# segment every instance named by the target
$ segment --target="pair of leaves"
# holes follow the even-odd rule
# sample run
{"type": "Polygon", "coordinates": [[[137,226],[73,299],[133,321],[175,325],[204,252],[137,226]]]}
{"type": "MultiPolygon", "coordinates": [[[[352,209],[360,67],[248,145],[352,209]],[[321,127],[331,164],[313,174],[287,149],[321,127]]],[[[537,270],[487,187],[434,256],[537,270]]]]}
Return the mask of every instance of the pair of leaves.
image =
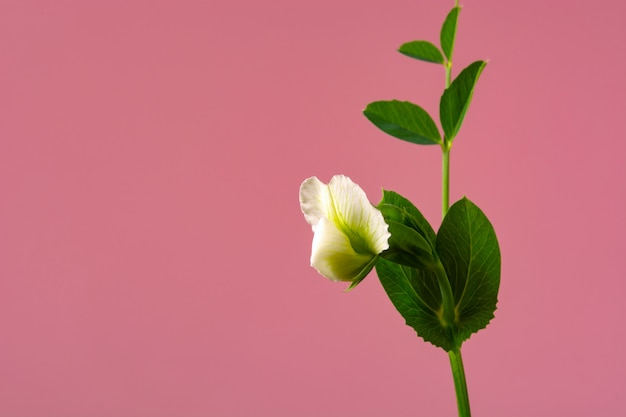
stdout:
{"type": "Polygon", "coordinates": [[[431,43],[423,40],[410,42],[400,45],[399,52],[407,56],[423,61],[441,64],[445,64],[444,56],[449,61],[451,60],[455,41],[457,27],[458,15],[460,11],[460,7],[455,7],[450,11],[445,20],[440,33],[440,38],[441,50],[431,43]]]}
{"type": "MultiPolygon", "coordinates": [[[[431,246],[433,262],[441,262],[454,297],[454,324],[448,325],[444,320],[442,292],[435,268],[427,262],[415,261],[405,261],[383,253],[376,266],[378,276],[391,301],[410,326],[425,340],[447,351],[460,348],[461,344],[474,333],[487,326],[495,312],[500,278],[500,254],[496,235],[488,219],[479,208],[466,198],[461,199],[451,207],[436,235],[431,227],[416,207],[397,193],[386,191],[379,206],[387,222],[398,223],[413,229],[431,246]],[[390,206],[396,207],[395,211],[389,210],[390,206]]],[[[390,250],[396,250],[397,243],[390,240],[390,250]]]]}
{"type": "MultiPolygon", "coordinates": [[[[364,111],[364,115],[376,126],[387,134],[412,143],[424,145],[451,143],[458,133],[472,98],[475,85],[486,63],[482,61],[476,61],[463,70],[443,93],[440,102],[440,120],[444,135],[443,139],[433,119],[424,109],[417,105],[406,101],[378,101],[369,104],[364,111]]],[[[445,64],[444,54],[450,64],[454,47],[459,9],[455,7],[448,15],[442,27],[440,38],[442,52],[432,43],[425,41],[415,41],[403,44],[399,50],[402,54],[424,61],[445,64]]]]}
{"type": "MultiPolygon", "coordinates": [[[[364,111],[364,115],[376,126],[387,134],[406,141],[423,145],[442,144],[442,139],[439,131],[432,117],[422,107],[407,101],[390,100],[392,101],[378,101],[369,104],[364,111]]],[[[444,92],[440,101],[440,121],[447,141],[452,141],[459,131],[472,99],[474,87],[486,63],[482,61],[476,61],[464,69],[444,92]]]]}

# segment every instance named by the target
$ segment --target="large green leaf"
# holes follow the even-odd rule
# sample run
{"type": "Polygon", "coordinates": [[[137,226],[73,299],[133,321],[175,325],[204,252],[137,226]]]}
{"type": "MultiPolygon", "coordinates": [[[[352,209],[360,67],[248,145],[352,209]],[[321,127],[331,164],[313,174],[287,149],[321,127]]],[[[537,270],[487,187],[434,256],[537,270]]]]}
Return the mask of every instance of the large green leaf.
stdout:
{"type": "Polygon", "coordinates": [[[452,59],[457,27],[458,15],[460,11],[460,7],[454,7],[449,13],[446,18],[442,27],[440,34],[440,41],[442,49],[444,53],[448,60],[452,59]]]}
{"type": "Polygon", "coordinates": [[[455,342],[449,328],[445,328],[441,323],[442,305],[441,295],[435,273],[431,271],[402,266],[381,257],[376,265],[377,274],[392,303],[405,320],[407,325],[413,328],[420,337],[436,346],[448,351],[455,348],[455,342]]]}
{"type": "Polygon", "coordinates": [[[393,304],[404,318],[407,324],[413,328],[420,337],[436,346],[449,350],[454,347],[453,334],[442,323],[442,298],[436,274],[431,267],[436,240],[435,232],[419,210],[407,199],[394,191],[383,190],[383,198],[378,205],[386,221],[390,225],[389,230],[392,235],[389,241],[390,249],[382,254],[376,266],[377,273],[382,284],[393,304]]]}
{"type": "Polygon", "coordinates": [[[440,50],[433,44],[427,41],[413,41],[401,45],[398,51],[407,56],[420,60],[433,63],[444,64],[444,58],[440,50]]]}
{"type": "MultiPolygon", "coordinates": [[[[421,338],[447,351],[457,348],[474,333],[487,326],[494,316],[500,279],[500,252],[496,236],[492,226],[481,210],[465,197],[453,205],[448,212],[436,237],[436,263],[434,267],[415,261],[416,268],[402,262],[398,263],[394,257],[386,257],[384,251],[376,265],[376,271],[383,286],[393,304],[409,326],[413,328],[421,338]],[[450,312],[454,310],[452,315],[444,313],[443,293],[451,294],[450,312]],[[442,290],[442,286],[450,286],[450,290],[442,290]],[[437,269],[442,273],[438,278],[437,269]]],[[[395,193],[385,191],[383,201],[401,201],[405,199],[395,193]]],[[[389,211],[386,216],[386,221],[393,217],[392,223],[401,218],[397,212],[389,211]]],[[[404,224],[417,223],[412,215],[407,215],[404,224]]],[[[423,235],[413,235],[417,242],[422,242],[423,235]]],[[[389,203],[382,204],[378,207],[399,207],[389,203]]],[[[423,247],[421,243],[416,243],[418,253],[423,247]]],[[[390,227],[393,238],[396,231],[390,227]]],[[[426,230],[424,235],[431,235],[426,230]]]]}
{"type": "Polygon", "coordinates": [[[364,115],[375,125],[384,132],[395,137],[412,143],[428,145],[437,144],[441,144],[441,137],[438,129],[435,123],[429,114],[420,107],[412,103],[394,100],[390,101],[378,101],[369,104],[364,111],[364,115]]]}
{"type": "Polygon", "coordinates": [[[486,64],[484,61],[476,61],[464,69],[444,92],[440,101],[440,117],[443,130],[448,141],[452,141],[457,134],[461,126],[466,113],[471,101],[475,85],[482,71],[486,64]]]}
{"type": "Polygon", "coordinates": [[[499,246],[495,232],[491,224],[482,211],[466,197],[453,204],[444,219],[437,235],[436,251],[446,272],[454,297],[456,320],[454,328],[455,340],[458,346],[472,334],[485,327],[495,315],[500,278],[500,268],[501,260],[499,246]]]}

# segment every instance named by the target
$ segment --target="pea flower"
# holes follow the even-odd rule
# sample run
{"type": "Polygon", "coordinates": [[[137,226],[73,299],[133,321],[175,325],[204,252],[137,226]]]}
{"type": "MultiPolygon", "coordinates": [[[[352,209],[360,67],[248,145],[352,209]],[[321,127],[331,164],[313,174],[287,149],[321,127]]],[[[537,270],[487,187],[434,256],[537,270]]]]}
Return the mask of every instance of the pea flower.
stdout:
{"type": "Polygon", "coordinates": [[[391,235],[385,222],[382,213],[369,202],[364,191],[348,177],[336,174],[327,185],[323,183],[316,177],[305,179],[300,188],[300,205],[306,221],[312,226],[314,237],[312,245],[311,264],[321,275],[333,281],[345,281],[352,282],[350,289],[357,285],[369,273],[376,263],[380,253],[389,248],[388,240],[391,235]]]}

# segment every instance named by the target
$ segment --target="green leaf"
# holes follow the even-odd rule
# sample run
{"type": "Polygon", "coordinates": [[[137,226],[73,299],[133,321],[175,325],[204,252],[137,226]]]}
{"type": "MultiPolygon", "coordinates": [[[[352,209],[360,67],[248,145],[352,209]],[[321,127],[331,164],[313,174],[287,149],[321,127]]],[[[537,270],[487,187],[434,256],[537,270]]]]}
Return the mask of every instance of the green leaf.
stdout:
{"type": "Polygon", "coordinates": [[[433,44],[427,41],[413,41],[401,45],[398,51],[403,54],[412,58],[428,62],[442,64],[444,63],[444,58],[440,50],[433,44]]]}
{"type": "Polygon", "coordinates": [[[431,268],[434,263],[434,252],[436,236],[431,226],[415,206],[410,201],[393,191],[383,190],[383,198],[377,207],[383,215],[385,221],[389,226],[390,237],[389,242],[389,248],[381,254],[384,258],[402,265],[418,268],[431,268]]]}
{"type": "Polygon", "coordinates": [[[440,39],[441,47],[447,59],[451,61],[453,52],[455,40],[457,25],[458,15],[460,11],[460,7],[454,7],[449,13],[446,18],[443,24],[440,34],[440,39]]]}
{"type": "Polygon", "coordinates": [[[484,61],[476,61],[464,69],[444,92],[440,101],[440,117],[442,126],[448,141],[452,141],[457,134],[461,126],[466,113],[471,101],[475,85],[482,71],[486,64],[484,61]]]}
{"type": "Polygon", "coordinates": [[[453,334],[443,324],[443,310],[441,293],[436,275],[432,268],[436,238],[435,232],[419,210],[408,200],[394,191],[383,190],[383,197],[378,206],[390,228],[390,249],[383,253],[375,267],[382,285],[393,304],[404,318],[407,324],[417,332],[418,336],[431,343],[446,350],[454,348],[453,334]]]}
{"type": "Polygon", "coordinates": [[[430,244],[433,248],[435,247],[436,235],[432,227],[419,210],[408,199],[393,191],[383,190],[383,197],[378,206],[381,210],[386,221],[390,220],[399,222],[418,231],[430,244]],[[396,216],[392,217],[388,210],[383,209],[382,206],[392,206],[396,208],[396,216]]]}
{"type": "MultiPolygon", "coordinates": [[[[433,248],[425,238],[417,231],[401,223],[385,219],[391,236],[388,241],[390,247],[381,254],[382,257],[402,265],[418,268],[426,268],[431,267],[434,263],[433,248]]],[[[394,206],[379,206],[381,210],[390,208],[394,206]]]]}
{"type": "Polygon", "coordinates": [[[390,250],[396,250],[390,255],[384,251],[376,265],[377,274],[392,303],[404,318],[407,324],[415,330],[419,337],[447,351],[460,348],[461,344],[474,333],[487,326],[496,308],[500,276],[500,252],[496,236],[492,226],[481,210],[466,198],[459,201],[450,208],[436,236],[427,221],[413,204],[398,194],[390,191],[384,191],[382,199],[378,206],[390,227],[390,250]],[[450,294],[449,312],[454,312],[451,316],[444,313],[441,284],[447,289],[449,282],[450,288],[446,293],[450,294]],[[437,254],[429,253],[433,243],[437,254]],[[437,258],[433,262],[430,254],[437,258]],[[438,278],[437,271],[442,273],[438,278]]]}
{"type": "Polygon", "coordinates": [[[435,273],[429,270],[421,270],[399,265],[381,257],[376,265],[377,274],[392,303],[405,320],[407,325],[413,328],[419,337],[430,343],[447,351],[455,348],[454,338],[448,329],[442,326],[441,321],[442,304],[440,291],[435,273]]]}
{"type": "Polygon", "coordinates": [[[378,101],[369,104],[364,111],[364,115],[375,125],[384,132],[390,135],[403,140],[417,144],[429,145],[441,143],[441,137],[438,129],[435,123],[429,114],[420,107],[412,103],[394,100],[390,101],[378,101]]]}
{"type": "Polygon", "coordinates": [[[444,219],[437,235],[436,250],[445,270],[453,292],[455,305],[456,321],[454,328],[455,340],[458,346],[472,334],[486,327],[495,314],[500,278],[500,268],[501,260],[499,246],[495,232],[491,224],[482,211],[467,198],[463,198],[451,206],[444,219]]]}

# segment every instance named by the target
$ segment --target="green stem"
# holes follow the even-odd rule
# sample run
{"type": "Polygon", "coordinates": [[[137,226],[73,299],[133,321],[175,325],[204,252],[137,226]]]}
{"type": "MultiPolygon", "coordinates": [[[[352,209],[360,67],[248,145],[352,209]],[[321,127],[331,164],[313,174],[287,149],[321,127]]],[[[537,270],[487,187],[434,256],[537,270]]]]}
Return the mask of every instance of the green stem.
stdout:
{"type": "Polygon", "coordinates": [[[449,207],[449,177],[450,169],[450,151],[449,147],[445,141],[442,147],[442,218],[445,218],[449,207]]]}
{"type": "Polygon", "coordinates": [[[460,348],[457,348],[448,352],[453,375],[457,400],[458,412],[459,417],[471,417],[470,407],[464,368],[460,348]]]}
{"type": "MultiPolygon", "coordinates": [[[[448,352],[454,381],[457,403],[459,417],[471,417],[471,415],[467,385],[460,346],[448,352]]],[[[449,206],[450,158],[451,143],[448,139],[444,137],[442,145],[442,219],[446,216],[449,206]]],[[[455,319],[456,313],[450,285],[441,262],[437,260],[443,272],[443,276],[446,285],[442,285],[442,279],[439,277],[439,282],[442,293],[442,298],[444,302],[444,311],[450,308],[450,301],[446,302],[446,298],[452,301],[452,309],[453,319],[455,319]]],[[[451,58],[445,64],[445,85],[446,89],[450,86],[451,82],[452,63],[451,58]]],[[[446,321],[450,319],[450,312],[444,316],[446,321]]],[[[455,7],[459,7],[458,0],[455,0],[455,7]]]]}
{"type": "MultiPolygon", "coordinates": [[[[445,136],[441,144],[442,150],[442,218],[445,218],[449,207],[449,171],[451,142],[445,136]]],[[[451,85],[451,76],[452,62],[448,60],[445,64],[446,77],[445,84],[446,89],[451,85]]]]}

